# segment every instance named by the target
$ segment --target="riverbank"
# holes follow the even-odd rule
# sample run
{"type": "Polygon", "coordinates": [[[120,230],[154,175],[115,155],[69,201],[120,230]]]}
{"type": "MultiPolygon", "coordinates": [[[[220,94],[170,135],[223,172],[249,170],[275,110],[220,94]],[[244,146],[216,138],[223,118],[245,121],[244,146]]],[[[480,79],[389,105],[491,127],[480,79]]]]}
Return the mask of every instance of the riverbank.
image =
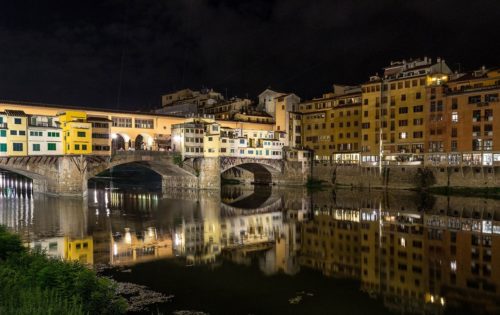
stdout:
{"type": "Polygon", "coordinates": [[[0,226],[0,284],[0,314],[68,314],[72,315],[87,314],[125,314],[127,307],[127,303],[124,298],[118,295],[114,283],[108,279],[96,276],[95,272],[78,263],[48,258],[44,253],[33,252],[26,249],[18,236],[10,233],[2,226],[0,226]]]}
{"type": "Polygon", "coordinates": [[[487,188],[479,188],[457,187],[432,187],[426,190],[433,194],[449,196],[473,197],[482,198],[495,199],[500,200],[500,187],[487,188]]]}
{"type": "Polygon", "coordinates": [[[348,165],[330,164],[325,162],[315,164],[312,170],[312,179],[319,181],[332,186],[343,186],[372,189],[397,189],[414,190],[438,188],[445,187],[455,189],[469,189],[473,190],[494,189],[500,189],[500,166],[477,166],[443,167],[436,166],[426,167],[415,165],[400,165],[384,166],[381,170],[377,167],[364,167],[357,165],[348,165]]]}

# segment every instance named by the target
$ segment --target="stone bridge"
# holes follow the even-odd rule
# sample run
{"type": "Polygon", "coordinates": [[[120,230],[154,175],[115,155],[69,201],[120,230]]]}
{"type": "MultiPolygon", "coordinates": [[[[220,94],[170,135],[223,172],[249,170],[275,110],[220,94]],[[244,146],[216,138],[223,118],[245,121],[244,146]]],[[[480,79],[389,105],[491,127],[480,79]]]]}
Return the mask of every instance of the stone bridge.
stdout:
{"type": "Polygon", "coordinates": [[[174,187],[183,188],[208,189],[219,189],[221,182],[221,173],[233,167],[240,167],[253,173],[262,183],[291,184],[304,184],[309,174],[304,168],[291,162],[276,160],[237,158],[213,158],[203,157],[181,160],[169,152],[149,151],[125,151],[117,152],[110,157],[93,155],[81,156],[39,156],[17,157],[0,157],[0,168],[9,171],[20,174],[33,180],[33,191],[61,195],[67,195],[82,196],[87,194],[87,181],[106,170],[119,165],[135,165],[151,169],[162,177],[162,187],[166,189],[174,187]]]}

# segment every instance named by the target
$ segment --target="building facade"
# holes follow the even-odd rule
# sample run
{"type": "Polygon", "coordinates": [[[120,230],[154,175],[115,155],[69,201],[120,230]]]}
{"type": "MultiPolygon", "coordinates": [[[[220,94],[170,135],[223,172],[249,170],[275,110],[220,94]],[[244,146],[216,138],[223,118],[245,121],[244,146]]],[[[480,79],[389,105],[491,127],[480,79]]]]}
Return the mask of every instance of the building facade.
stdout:
{"type": "Polygon", "coordinates": [[[391,62],[389,66],[385,67],[383,76],[372,76],[369,82],[362,84],[362,141],[361,145],[362,157],[362,162],[369,163],[376,163],[381,158],[388,161],[422,161],[425,150],[425,130],[428,122],[425,117],[430,108],[427,93],[427,87],[433,85],[440,85],[447,81],[451,71],[444,60],[438,58],[435,63],[428,57],[416,60],[391,62]]]}
{"type": "Polygon", "coordinates": [[[87,122],[87,115],[85,112],[73,111],[66,111],[58,114],[59,121],[60,121],[63,134],[64,154],[76,155],[89,154],[92,152],[92,127],[91,123],[87,122]]]}
{"type": "Polygon", "coordinates": [[[63,133],[59,121],[54,117],[48,116],[33,115],[29,117],[28,124],[28,155],[63,155],[63,133]]]}
{"type": "Polygon", "coordinates": [[[28,117],[24,111],[16,110],[5,110],[3,115],[8,132],[6,132],[6,140],[5,142],[7,150],[6,153],[7,156],[23,156],[27,155],[28,151],[27,130],[28,121],[28,117]]]}
{"type": "Polygon", "coordinates": [[[92,153],[96,155],[110,155],[112,146],[111,125],[112,121],[106,117],[100,116],[87,116],[87,122],[91,123],[92,129],[92,153]]]}
{"type": "Polygon", "coordinates": [[[428,118],[429,122],[426,132],[428,138],[427,145],[429,163],[459,165],[457,164],[476,165],[492,165],[496,162],[500,162],[500,142],[495,140],[500,138],[500,128],[496,128],[495,120],[500,114],[500,73],[499,69],[487,69],[483,67],[475,71],[456,75],[444,85],[428,87],[428,94],[430,98],[429,114],[428,118]]]}

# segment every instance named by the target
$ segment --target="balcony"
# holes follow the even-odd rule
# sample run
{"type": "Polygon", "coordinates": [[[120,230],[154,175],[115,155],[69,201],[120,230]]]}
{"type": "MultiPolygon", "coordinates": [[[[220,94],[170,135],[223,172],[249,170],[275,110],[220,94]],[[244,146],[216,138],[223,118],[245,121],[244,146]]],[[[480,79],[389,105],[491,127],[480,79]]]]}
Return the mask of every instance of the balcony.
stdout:
{"type": "Polygon", "coordinates": [[[480,136],[480,132],[472,132],[472,137],[479,137],[480,136]]]}
{"type": "Polygon", "coordinates": [[[57,125],[53,123],[43,122],[37,122],[33,123],[30,123],[29,126],[34,127],[43,127],[58,128],[58,126],[57,125]]]}
{"type": "Polygon", "coordinates": [[[0,129],[7,129],[8,127],[7,123],[0,123],[0,129]]]}

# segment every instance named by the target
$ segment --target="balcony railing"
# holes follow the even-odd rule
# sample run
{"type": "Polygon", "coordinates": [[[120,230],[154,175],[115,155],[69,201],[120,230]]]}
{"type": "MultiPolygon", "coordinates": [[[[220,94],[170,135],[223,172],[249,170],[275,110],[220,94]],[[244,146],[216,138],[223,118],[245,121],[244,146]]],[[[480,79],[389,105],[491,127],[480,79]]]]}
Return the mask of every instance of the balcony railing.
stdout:
{"type": "Polygon", "coordinates": [[[58,128],[58,126],[54,124],[55,123],[50,124],[47,122],[37,122],[35,123],[30,123],[29,126],[36,127],[45,127],[58,128]]]}

